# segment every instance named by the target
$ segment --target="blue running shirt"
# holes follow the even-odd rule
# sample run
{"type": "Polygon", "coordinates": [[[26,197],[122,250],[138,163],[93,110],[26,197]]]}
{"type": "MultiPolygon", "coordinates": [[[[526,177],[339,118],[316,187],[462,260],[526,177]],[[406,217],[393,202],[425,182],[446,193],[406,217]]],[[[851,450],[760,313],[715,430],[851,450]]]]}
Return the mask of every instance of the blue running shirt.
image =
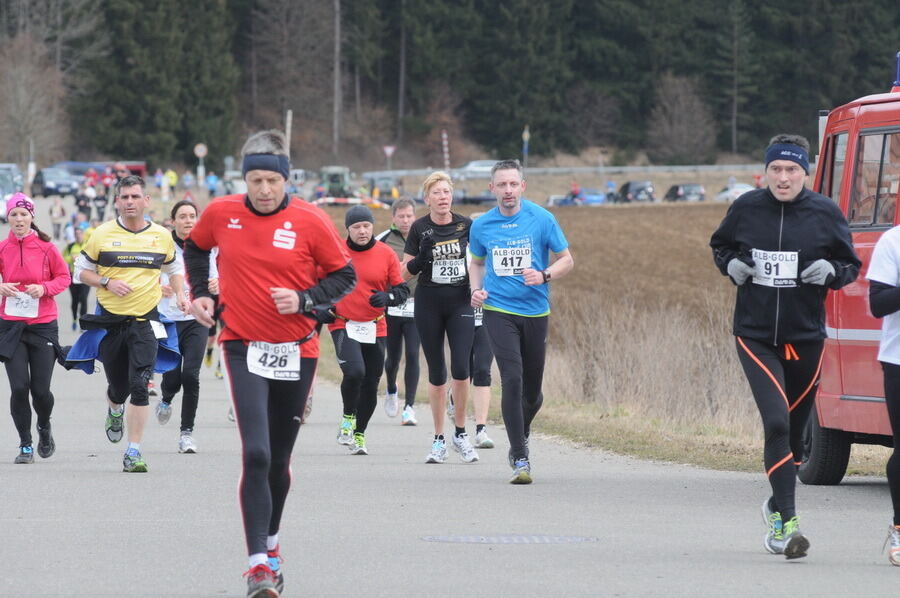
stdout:
{"type": "Polygon", "coordinates": [[[495,207],[472,223],[470,234],[470,252],[476,258],[485,260],[484,289],[489,293],[483,308],[525,316],[544,316],[550,312],[548,284],[526,286],[521,272],[525,266],[541,272],[549,266],[550,252],[558,253],[568,248],[568,243],[555,217],[547,210],[523,198],[519,212],[508,218],[495,207]]]}

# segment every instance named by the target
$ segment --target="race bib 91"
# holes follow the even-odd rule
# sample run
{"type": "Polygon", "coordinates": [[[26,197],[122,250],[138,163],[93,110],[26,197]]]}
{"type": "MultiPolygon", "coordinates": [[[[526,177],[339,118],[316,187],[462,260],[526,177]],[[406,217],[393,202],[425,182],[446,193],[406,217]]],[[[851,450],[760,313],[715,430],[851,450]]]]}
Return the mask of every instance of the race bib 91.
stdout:
{"type": "Polygon", "coordinates": [[[769,251],[753,249],[751,254],[755,264],[755,270],[752,283],[764,286],[775,287],[797,287],[799,252],[781,251],[769,251]]]}
{"type": "Polygon", "coordinates": [[[250,372],[269,379],[294,381],[300,379],[300,355],[299,342],[271,343],[256,341],[249,344],[247,350],[247,367],[250,372]]]}
{"type": "Polygon", "coordinates": [[[531,268],[532,259],[530,247],[500,247],[492,249],[492,266],[494,273],[498,276],[504,276],[521,275],[526,268],[531,268]]]}

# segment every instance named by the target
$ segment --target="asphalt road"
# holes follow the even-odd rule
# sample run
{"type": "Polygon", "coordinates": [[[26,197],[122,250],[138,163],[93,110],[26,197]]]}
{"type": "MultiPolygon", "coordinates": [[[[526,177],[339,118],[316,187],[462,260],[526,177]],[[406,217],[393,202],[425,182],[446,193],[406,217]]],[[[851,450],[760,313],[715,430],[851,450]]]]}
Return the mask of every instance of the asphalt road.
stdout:
{"type": "MultiPolygon", "coordinates": [[[[837,487],[800,487],[798,492],[803,528],[812,542],[809,558],[791,562],[764,552],[760,505],[768,490],[764,475],[708,471],[688,466],[644,462],[537,438],[531,440],[535,482],[532,486],[510,486],[503,429],[491,428],[499,448],[481,451],[481,462],[466,465],[454,453],[446,465],[425,465],[431,433],[427,408],[419,406],[419,427],[402,427],[379,407],[367,433],[370,456],[352,456],[334,441],[341,410],[336,387],[322,383],[317,388],[312,418],[302,429],[293,461],[294,481],[281,532],[287,596],[345,597],[468,596],[499,598],[627,596],[886,596],[896,592],[900,570],[889,565],[881,548],[890,519],[890,501],[884,479],[855,478],[837,487]]],[[[240,469],[238,433],[227,417],[225,384],[204,367],[195,437],[201,452],[195,455],[178,455],[178,407],[167,427],[150,420],[142,448],[151,471],[144,475],[121,473],[122,445],[109,444],[104,433],[104,376],[57,370],[54,378],[56,455],[29,466],[12,464],[18,441],[9,415],[0,430],[0,596],[77,597],[245,596],[246,558],[236,490],[240,469]]],[[[63,344],[73,340],[65,293],[60,299],[63,344]]],[[[0,396],[8,396],[6,377],[0,375],[0,396]]]]}

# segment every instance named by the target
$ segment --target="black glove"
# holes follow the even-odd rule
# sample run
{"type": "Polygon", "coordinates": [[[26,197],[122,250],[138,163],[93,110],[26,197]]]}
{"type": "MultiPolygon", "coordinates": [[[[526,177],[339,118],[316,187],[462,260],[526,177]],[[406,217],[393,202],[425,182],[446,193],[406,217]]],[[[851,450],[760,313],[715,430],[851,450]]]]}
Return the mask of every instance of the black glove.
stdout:
{"type": "Polygon", "coordinates": [[[336,321],[336,317],[332,307],[327,309],[316,309],[308,313],[304,312],[304,315],[313,319],[320,324],[330,324],[336,321]]]}
{"type": "Polygon", "coordinates": [[[407,267],[408,271],[414,275],[419,273],[429,264],[433,261],[433,250],[435,246],[433,235],[422,237],[420,242],[418,255],[408,262],[407,267]]]}
{"type": "Polygon", "coordinates": [[[374,307],[383,308],[387,306],[394,301],[394,297],[393,293],[372,289],[369,299],[370,305],[374,307]]]}

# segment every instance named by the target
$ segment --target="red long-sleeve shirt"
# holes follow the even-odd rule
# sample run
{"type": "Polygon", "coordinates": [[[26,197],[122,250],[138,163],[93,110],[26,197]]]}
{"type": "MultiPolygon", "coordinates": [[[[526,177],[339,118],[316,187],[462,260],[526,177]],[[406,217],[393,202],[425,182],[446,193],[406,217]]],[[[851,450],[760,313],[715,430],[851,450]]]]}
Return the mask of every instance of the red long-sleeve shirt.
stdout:
{"type": "Polygon", "coordinates": [[[7,239],[0,241],[0,272],[3,282],[14,282],[19,283],[18,289],[23,291],[28,284],[43,284],[45,294],[39,298],[37,317],[33,318],[14,316],[6,314],[6,297],[0,305],[0,318],[7,320],[26,321],[30,324],[48,323],[57,319],[58,311],[54,297],[72,284],[69,270],[59,251],[52,242],[42,241],[34,231],[19,240],[11,230],[7,239]]]}

